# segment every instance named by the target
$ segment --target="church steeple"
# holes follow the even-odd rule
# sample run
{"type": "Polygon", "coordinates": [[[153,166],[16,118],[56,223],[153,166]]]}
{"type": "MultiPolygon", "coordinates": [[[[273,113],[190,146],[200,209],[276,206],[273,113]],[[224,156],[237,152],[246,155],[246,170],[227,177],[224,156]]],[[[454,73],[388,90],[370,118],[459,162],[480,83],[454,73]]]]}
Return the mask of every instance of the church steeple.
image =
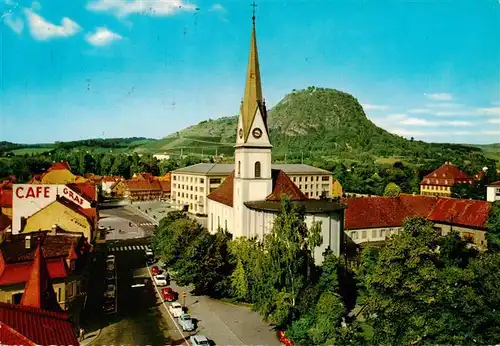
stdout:
{"type": "Polygon", "coordinates": [[[250,51],[248,63],[244,96],[241,108],[241,117],[244,136],[244,141],[246,142],[250,133],[251,128],[258,108],[264,119],[266,130],[267,130],[266,112],[262,92],[261,80],[259,64],[255,25],[255,3],[253,3],[252,31],[251,36],[250,51]]]}

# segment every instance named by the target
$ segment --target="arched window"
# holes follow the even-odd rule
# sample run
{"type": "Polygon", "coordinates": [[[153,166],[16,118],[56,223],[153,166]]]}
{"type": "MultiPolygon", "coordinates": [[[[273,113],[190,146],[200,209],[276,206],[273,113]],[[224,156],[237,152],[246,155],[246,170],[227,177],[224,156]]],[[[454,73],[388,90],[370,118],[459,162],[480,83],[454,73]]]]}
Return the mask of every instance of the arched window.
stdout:
{"type": "Polygon", "coordinates": [[[260,178],[261,176],[261,164],[258,160],[255,164],[254,172],[255,174],[255,178],[260,178]]]}
{"type": "Polygon", "coordinates": [[[241,161],[238,161],[238,176],[240,176],[241,170],[241,161]]]}

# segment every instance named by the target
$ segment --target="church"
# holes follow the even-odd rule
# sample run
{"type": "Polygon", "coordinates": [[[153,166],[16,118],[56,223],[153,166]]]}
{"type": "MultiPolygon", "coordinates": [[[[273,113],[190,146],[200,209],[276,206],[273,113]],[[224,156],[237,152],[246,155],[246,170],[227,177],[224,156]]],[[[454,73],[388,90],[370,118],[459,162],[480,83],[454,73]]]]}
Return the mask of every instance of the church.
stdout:
{"type": "Polygon", "coordinates": [[[227,230],[235,237],[254,237],[260,239],[266,234],[272,232],[273,220],[280,211],[282,195],[286,195],[290,200],[305,209],[308,228],[316,221],[321,222],[323,244],[315,249],[315,257],[319,264],[322,260],[322,254],[328,246],[335,254],[340,255],[343,250],[344,205],[327,200],[310,199],[303,193],[282,169],[273,168],[271,161],[272,146],[268,130],[266,105],[263,97],[259,64],[254,15],[252,27],[250,50],[244,94],[238,121],[235,149],[235,161],[233,171],[218,188],[207,196],[207,229],[213,233],[219,228],[227,230]]]}

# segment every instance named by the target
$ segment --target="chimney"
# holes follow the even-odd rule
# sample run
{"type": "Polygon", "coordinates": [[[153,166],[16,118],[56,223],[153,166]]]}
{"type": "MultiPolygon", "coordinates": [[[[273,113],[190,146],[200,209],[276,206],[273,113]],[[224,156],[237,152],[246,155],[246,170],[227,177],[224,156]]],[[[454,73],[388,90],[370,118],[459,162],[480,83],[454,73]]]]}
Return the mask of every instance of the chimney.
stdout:
{"type": "Polygon", "coordinates": [[[31,236],[29,235],[28,234],[25,238],[25,249],[31,249],[31,236]]]}

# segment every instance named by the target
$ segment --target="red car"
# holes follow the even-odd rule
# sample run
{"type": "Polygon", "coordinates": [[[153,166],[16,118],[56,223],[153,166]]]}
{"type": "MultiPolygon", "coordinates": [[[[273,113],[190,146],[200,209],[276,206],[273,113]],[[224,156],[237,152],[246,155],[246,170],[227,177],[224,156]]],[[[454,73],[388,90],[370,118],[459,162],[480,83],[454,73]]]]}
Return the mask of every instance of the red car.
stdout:
{"type": "Polygon", "coordinates": [[[153,266],[151,269],[151,271],[153,275],[157,275],[162,273],[162,270],[157,266],[153,266]]]}
{"type": "Polygon", "coordinates": [[[162,288],[161,292],[163,299],[169,302],[171,302],[177,299],[177,293],[170,288],[171,287],[166,287],[162,288]]]}
{"type": "Polygon", "coordinates": [[[280,341],[281,345],[288,346],[294,346],[294,345],[290,339],[285,335],[285,331],[283,330],[281,330],[277,332],[277,335],[280,341]]]}

